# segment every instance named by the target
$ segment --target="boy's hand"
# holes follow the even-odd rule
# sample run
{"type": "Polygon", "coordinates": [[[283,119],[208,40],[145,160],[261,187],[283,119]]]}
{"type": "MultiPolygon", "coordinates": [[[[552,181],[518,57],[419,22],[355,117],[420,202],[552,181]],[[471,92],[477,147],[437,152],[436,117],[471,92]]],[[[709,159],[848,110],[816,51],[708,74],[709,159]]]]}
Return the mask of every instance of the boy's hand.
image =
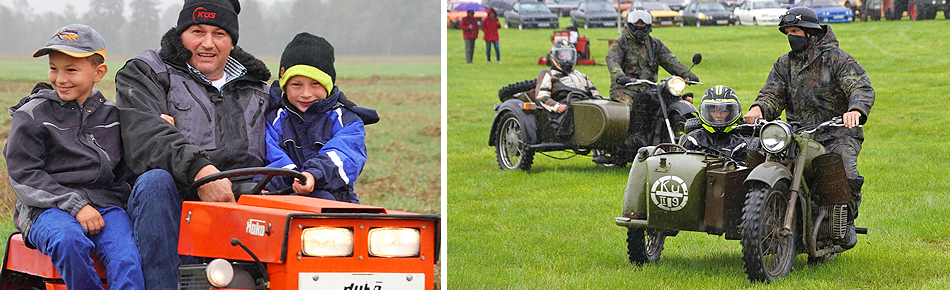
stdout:
{"type": "Polygon", "coordinates": [[[564,113],[567,109],[568,108],[567,105],[558,103],[556,110],[558,114],[559,113],[564,113]]]}
{"type": "Polygon", "coordinates": [[[298,184],[299,179],[295,179],[292,186],[295,193],[301,195],[305,195],[309,194],[313,191],[314,187],[314,182],[315,184],[314,178],[311,173],[305,172],[301,172],[306,178],[305,182],[302,186],[299,182],[298,184]]]}
{"type": "Polygon", "coordinates": [[[170,123],[171,123],[171,125],[175,126],[175,123],[174,118],[169,115],[165,114],[161,114],[160,117],[170,123]]]}
{"type": "Polygon", "coordinates": [[[76,216],[77,220],[86,231],[88,235],[95,235],[99,233],[104,226],[104,221],[100,213],[96,209],[91,206],[87,204],[80,209],[76,216]]]}
{"type": "MultiPolygon", "coordinates": [[[[229,179],[225,178],[213,181],[199,187],[198,191],[198,195],[201,201],[226,202],[235,202],[234,195],[232,191],[232,185],[229,179]]],[[[196,180],[209,175],[220,172],[214,165],[206,165],[196,174],[195,179],[196,180]]]]}

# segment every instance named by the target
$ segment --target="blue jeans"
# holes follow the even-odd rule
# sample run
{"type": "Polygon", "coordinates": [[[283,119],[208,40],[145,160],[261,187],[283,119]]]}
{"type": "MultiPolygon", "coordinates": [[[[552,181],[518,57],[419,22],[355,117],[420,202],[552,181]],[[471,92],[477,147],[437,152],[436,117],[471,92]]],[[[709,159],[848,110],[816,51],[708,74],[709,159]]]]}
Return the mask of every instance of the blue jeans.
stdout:
{"type": "Polygon", "coordinates": [[[491,47],[493,44],[495,49],[496,55],[496,61],[500,61],[499,41],[485,41],[486,43],[486,53],[487,61],[490,62],[491,60],[491,56],[490,58],[491,52],[491,47]]]}
{"type": "Polygon", "coordinates": [[[172,176],[164,170],[156,169],[146,172],[137,178],[127,206],[132,222],[132,230],[136,245],[141,255],[142,267],[144,274],[145,284],[148,289],[178,289],[178,267],[179,263],[178,248],[178,243],[182,200],[172,176]]]}
{"type": "Polygon", "coordinates": [[[94,253],[105,266],[109,289],[144,289],[143,274],[138,251],[130,234],[132,228],[128,214],[120,207],[109,207],[98,210],[104,221],[104,226],[98,234],[87,236],[85,230],[74,216],[57,208],[48,209],[42,212],[33,224],[27,238],[42,253],[51,257],[54,266],[60,274],[69,289],[103,289],[100,279],[94,267],[94,263],[89,255],[94,253]]]}

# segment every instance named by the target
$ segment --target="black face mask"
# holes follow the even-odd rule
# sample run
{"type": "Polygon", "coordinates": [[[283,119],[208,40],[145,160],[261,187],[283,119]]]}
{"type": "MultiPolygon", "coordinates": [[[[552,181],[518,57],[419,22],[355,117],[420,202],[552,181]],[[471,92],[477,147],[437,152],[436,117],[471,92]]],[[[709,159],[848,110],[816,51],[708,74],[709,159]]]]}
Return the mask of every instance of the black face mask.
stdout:
{"type": "Polygon", "coordinates": [[[647,36],[648,36],[650,32],[652,27],[649,25],[640,27],[633,25],[628,25],[627,27],[630,32],[634,37],[638,39],[642,39],[647,36]]]}
{"type": "Polygon", "coordinates": [[[811,38],[807,37],[798,36],[789,34],[788,39],[792,51],[797,53],[801,52],[810,46],[811,42],[811,38]]]}

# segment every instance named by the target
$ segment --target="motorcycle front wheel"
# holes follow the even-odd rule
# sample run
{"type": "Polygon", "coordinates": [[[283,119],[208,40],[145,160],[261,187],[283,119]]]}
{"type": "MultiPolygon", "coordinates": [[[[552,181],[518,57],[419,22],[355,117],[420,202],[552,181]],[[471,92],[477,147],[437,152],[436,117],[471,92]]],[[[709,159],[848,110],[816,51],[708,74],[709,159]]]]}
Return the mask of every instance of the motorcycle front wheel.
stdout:
{"type": "Polygon", "coordinates": [[[660,257],[665,242],[666,234],[663,230],[635,228],[628,228],[627,235],[627,251],[630,262],[639,266],[651,262],[657,261],[660,257]]]}
{"type": "Polygon", "coordinates": [[[755,282],[766,282],[783,278],[791,271],[796,251],[797,226],[793,225],[793,232],[786,232],[782,230],[789,199],[788,180],[781,180],[773,187],[759,181],[751,184],[750,189],[746,196],[745,204],[742,210],[741,233],[742,258],[746,272],[750,281],[755,282]]]}

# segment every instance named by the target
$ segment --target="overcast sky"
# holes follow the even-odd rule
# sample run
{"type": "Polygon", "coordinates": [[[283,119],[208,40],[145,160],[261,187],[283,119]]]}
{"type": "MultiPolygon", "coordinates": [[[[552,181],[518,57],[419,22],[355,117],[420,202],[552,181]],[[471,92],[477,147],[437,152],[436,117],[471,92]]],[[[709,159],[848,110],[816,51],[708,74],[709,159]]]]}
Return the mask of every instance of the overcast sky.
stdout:
{"type": "MultiPolygon", "coordinates": [[[[64,9],[63,8],[67,3],[71,3],[76,10],[76,15],[81,15],[85,13],[89,10],[90,0],[29,0],[28,2],[36,13],[51,12],[62,13],[64,9]]],[[[158,0],[160,11],[164,11],[164,9],[173,4],[181,5],[185,0],[158,0]]],[[[0,4],[9,7],[14,7],[14,0],[0,0],[0,4]]],[[[128,9],[128,6],[131,1],[127,0],[125,2],[127,6],[125,10],[127,14],[132,9],[128,9]]],[[[261,2],[268,2],[265,0],[261,2]]]]}

